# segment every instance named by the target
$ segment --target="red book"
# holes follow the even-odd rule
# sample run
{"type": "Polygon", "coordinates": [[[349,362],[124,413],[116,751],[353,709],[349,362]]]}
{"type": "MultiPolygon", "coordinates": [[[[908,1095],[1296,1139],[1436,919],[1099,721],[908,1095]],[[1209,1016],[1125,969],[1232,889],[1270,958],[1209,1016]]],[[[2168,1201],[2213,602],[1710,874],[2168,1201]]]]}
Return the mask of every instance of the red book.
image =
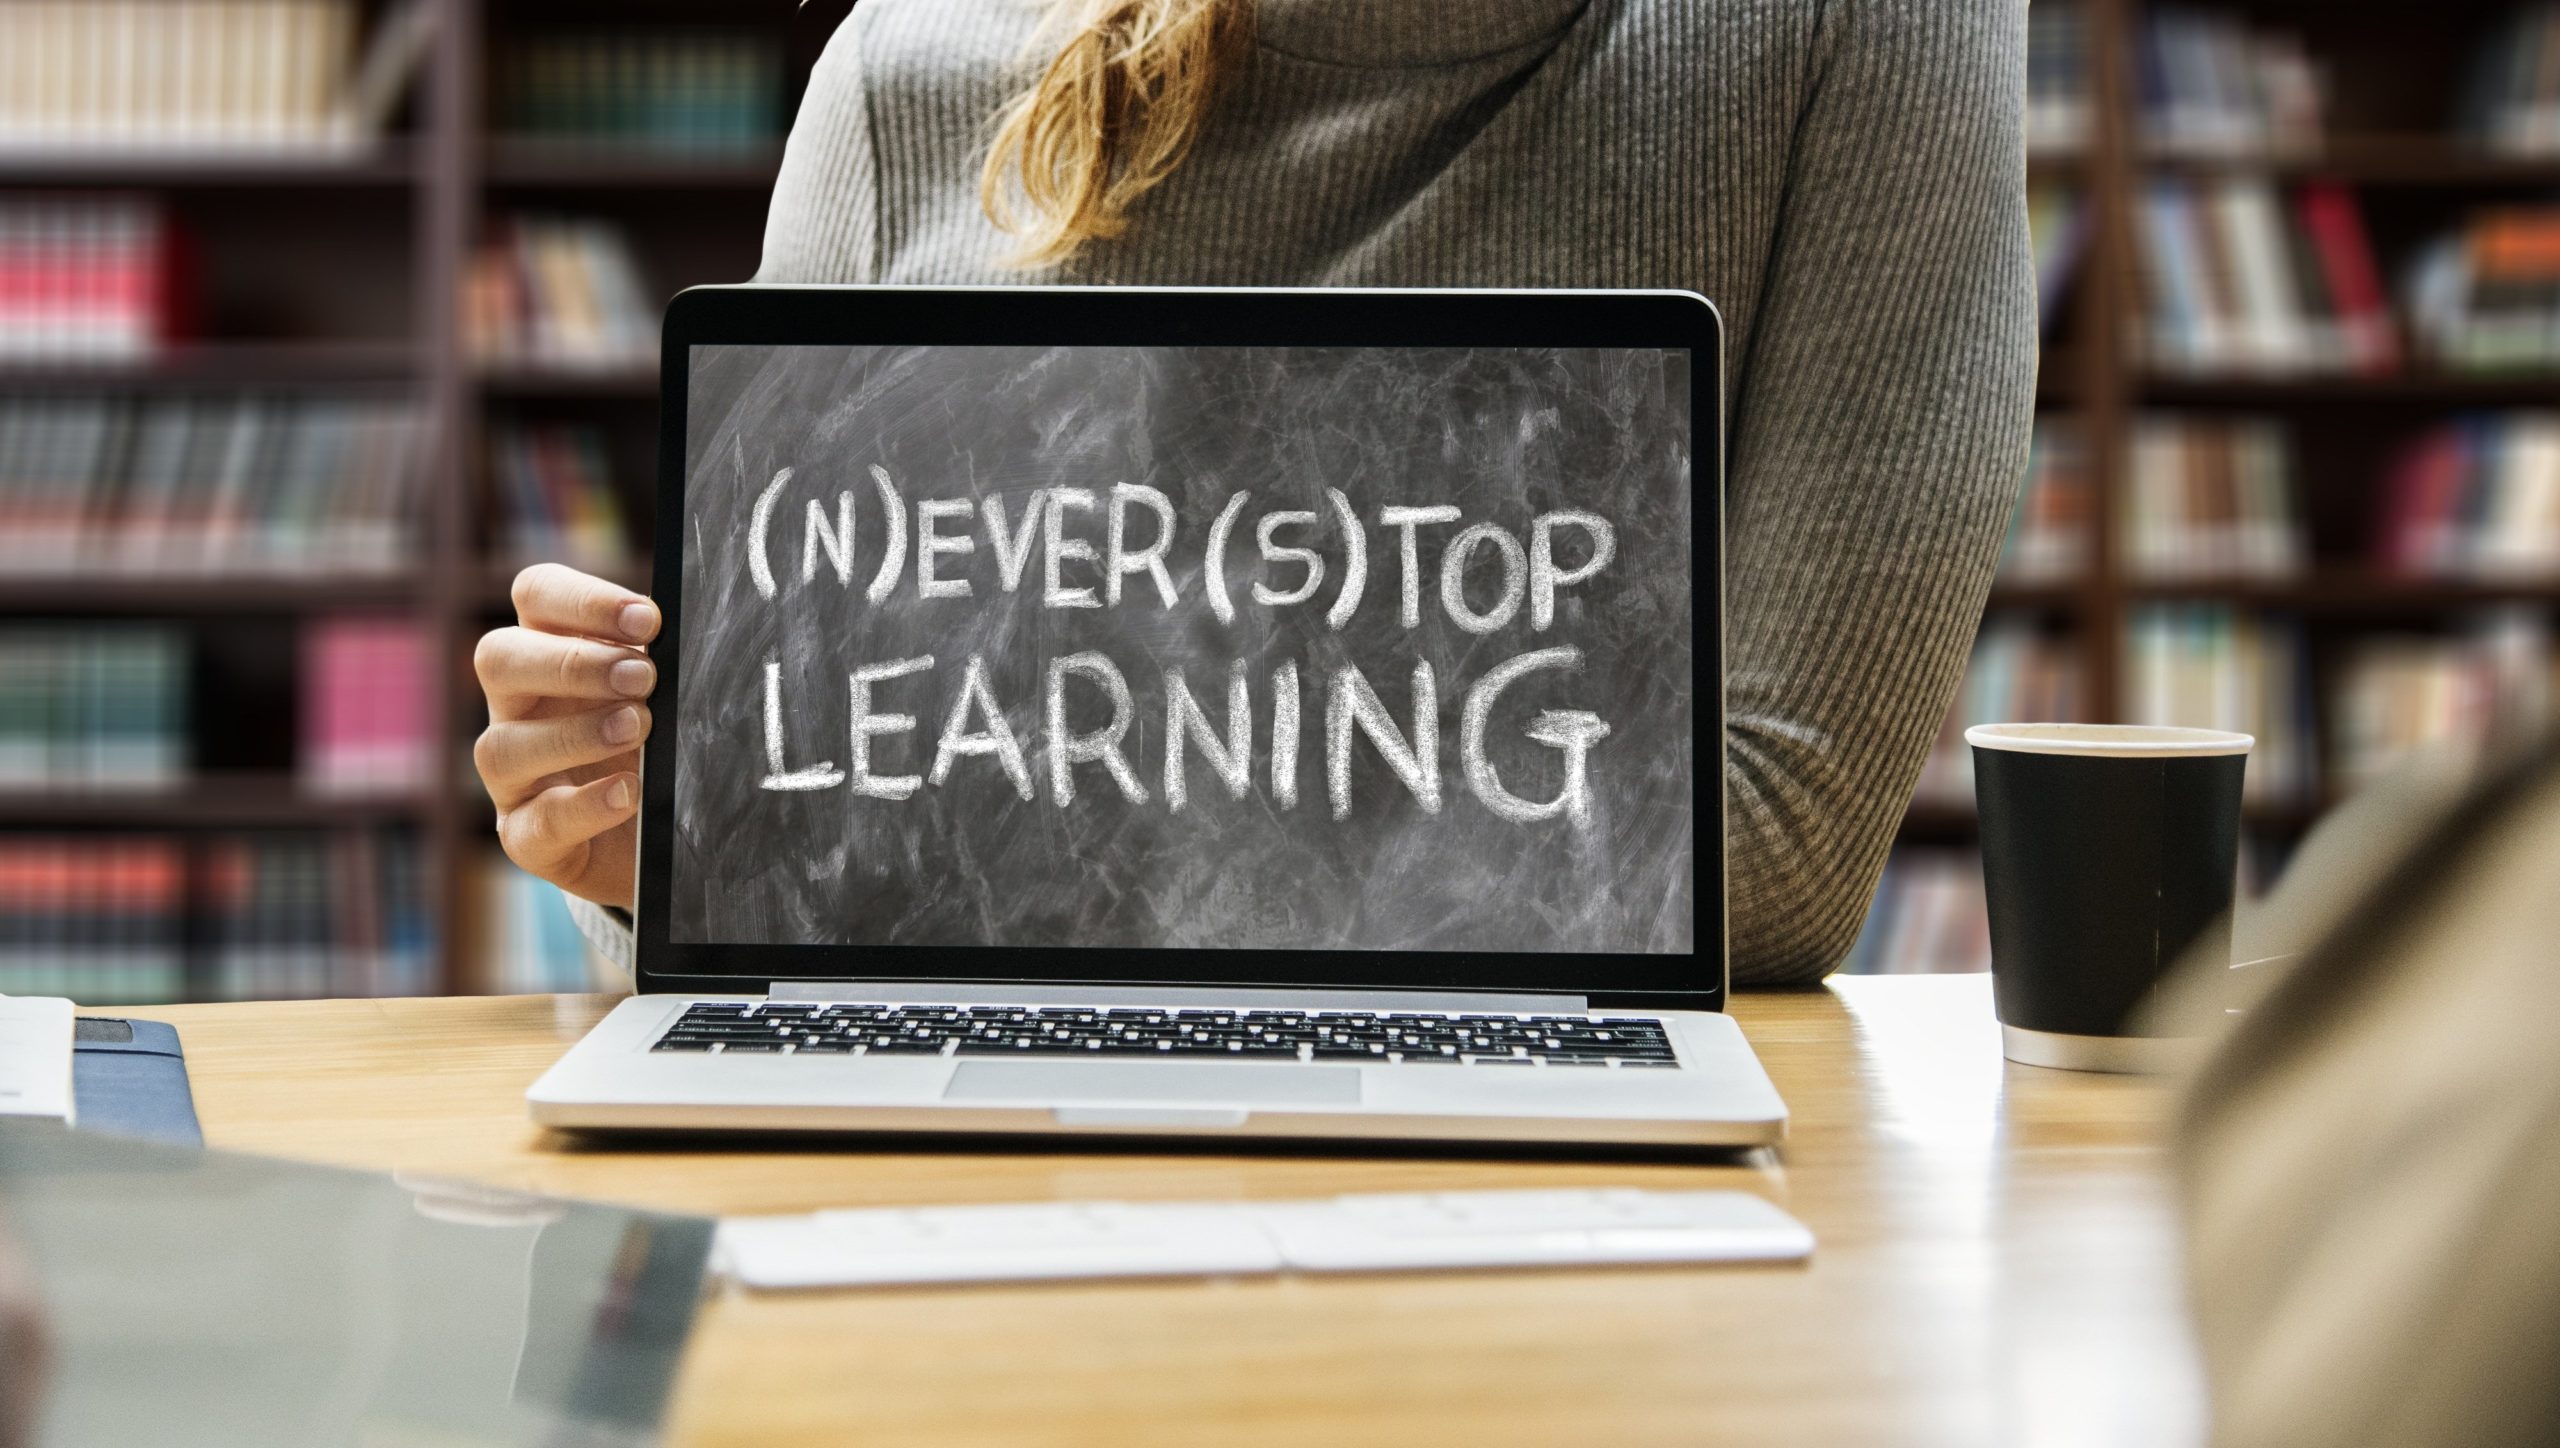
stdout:
{"type": "Polygon", "coordinates": [[[2399,357],[2388,302],[2361,214],[2351,191],[2335,182],[2312,182],[2301,190],[2298,203],[2302,221],[2320,257],[2329,294],[2337,304],[2341,326],[2359,370],[2372,374],[2387,373],[2399,367],[2399,357]]]}

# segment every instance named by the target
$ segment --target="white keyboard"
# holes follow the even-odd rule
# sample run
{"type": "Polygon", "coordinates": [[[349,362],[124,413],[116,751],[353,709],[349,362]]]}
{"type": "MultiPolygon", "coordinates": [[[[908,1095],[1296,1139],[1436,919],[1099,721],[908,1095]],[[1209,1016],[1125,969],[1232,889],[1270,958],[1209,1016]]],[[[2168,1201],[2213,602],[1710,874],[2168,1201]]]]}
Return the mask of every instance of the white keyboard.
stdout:
{"type": "Polygon", "coordinates": [[[1793,1261],[1810,1256],[1814,1240],[1805,1226],[1760,1197],[1733,1191],[1662,1192],[1624,1189],[1495,1191],[1356,1195],[1311,1200],[1228,1204],[1066,1203],[846,1210],[794,1216],[730,1218],[719,1227],[718,1262],[729,1277],[750,1288],[775,1289],[1149,1276],[1212,1276],[1625,1264],[1793,1261]]]}

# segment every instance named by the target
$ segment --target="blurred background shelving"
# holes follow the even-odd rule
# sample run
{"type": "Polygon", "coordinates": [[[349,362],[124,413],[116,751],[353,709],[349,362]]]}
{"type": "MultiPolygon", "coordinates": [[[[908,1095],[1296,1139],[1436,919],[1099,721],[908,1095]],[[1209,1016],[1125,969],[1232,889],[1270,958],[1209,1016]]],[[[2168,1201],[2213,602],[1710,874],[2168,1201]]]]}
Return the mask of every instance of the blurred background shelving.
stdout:
{"type": "Polygon", "coordinates": [[[2118,719],[2241,727],[2260,736],[2244,820],[2244,883],[2261,888],[2329,807],[2417,750],[2466,748],[2551,715],[2560,588],[2560,6],[2451,0],[2416,11],[2392,0],[2036,0],[2031,8],[2030,169],[2046,337],[2034,465],[1967,681],[1920,786],[1850,969],[1879,972],[1988,966],[1964,724],[1999,718],[2118,719]]]}
{"type": "Polygon", "coordinates": [[[508,585],[523,562],[553,557],[645,587],[654,500],[656,315],[676,289],[751,276],[782,142],[812,64],[851,0],[510,0],[107,0],[80,6],[0,0],[0,458],[0,991],[62,991],[85,1002],[579,988],[593,969],[557,897],[505,863],[467,753],[484,721],[467,659],[478,632],[509,617],[508,585]]]}
{"type": "MultiPolygon", "coordinates": [[[[504,864],[467,758],[481,720],[467,655],[524,560],[556,556],[641,585],[654,511],[655,314],[675,289],[751,275],[782,140],[813,62],[850,0],[108,0],[77,6],[0,0],[0,458],[0,990],[65,989],[85,1000],[574,986],[589,970],[558,901],[504,864]]],[[[1984,958],[1963,722],[2036,714],[2241,725],[2265,740],[2247,813],[2250,873],[2267,880],[2320,813],[2410,749],[2474,738],[2548,713],[2560,568],[2560,30],[2551,5],[2444,0],[2415,17],[2397,0],[2034,0],[2028,167],[2045,320],[2036,457],[1972,671],[1906,822],[1854,969],[1948,968],[1984,958]]]]}

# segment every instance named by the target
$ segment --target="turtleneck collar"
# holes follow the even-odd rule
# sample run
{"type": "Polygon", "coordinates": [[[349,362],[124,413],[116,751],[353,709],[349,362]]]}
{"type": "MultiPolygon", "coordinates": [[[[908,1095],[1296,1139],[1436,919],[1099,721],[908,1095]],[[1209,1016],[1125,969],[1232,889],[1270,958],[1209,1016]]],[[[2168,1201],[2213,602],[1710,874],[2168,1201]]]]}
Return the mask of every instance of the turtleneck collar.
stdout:
{"type": "Polygon", "coordinates": [[[1388,68],[1458,63],[1522,47],[1562,32],[1592,0],[1254,0],[1258,42],[1274,51],[1327,63],[1388,68]]]}

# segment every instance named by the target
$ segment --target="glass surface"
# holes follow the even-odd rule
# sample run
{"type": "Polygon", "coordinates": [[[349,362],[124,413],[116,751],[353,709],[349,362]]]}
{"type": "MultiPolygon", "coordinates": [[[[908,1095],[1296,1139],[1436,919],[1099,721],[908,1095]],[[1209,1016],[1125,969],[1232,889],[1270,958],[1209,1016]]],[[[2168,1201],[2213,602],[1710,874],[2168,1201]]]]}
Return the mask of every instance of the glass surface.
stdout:
{"type": "Polygon", "coordinates": [[[1664,954],[1696,950],[1690,355],[1620,348],[721,346],[690,351],[676,709],[671,938],[686,943],[1664,954]]]}
{"type": "Polygon", "coordinates": [[[495,1448],[499,1445],[638,1445],[658,1442],[660,1416],[698,1300],[713,1223],[432,1181],[115,1140],[41,1126],[0,1127],[0,1225],[31,1269],[52,1347],[36,1441],[46,1448],[233,1448],[339,1445],[495,1448]]]}

